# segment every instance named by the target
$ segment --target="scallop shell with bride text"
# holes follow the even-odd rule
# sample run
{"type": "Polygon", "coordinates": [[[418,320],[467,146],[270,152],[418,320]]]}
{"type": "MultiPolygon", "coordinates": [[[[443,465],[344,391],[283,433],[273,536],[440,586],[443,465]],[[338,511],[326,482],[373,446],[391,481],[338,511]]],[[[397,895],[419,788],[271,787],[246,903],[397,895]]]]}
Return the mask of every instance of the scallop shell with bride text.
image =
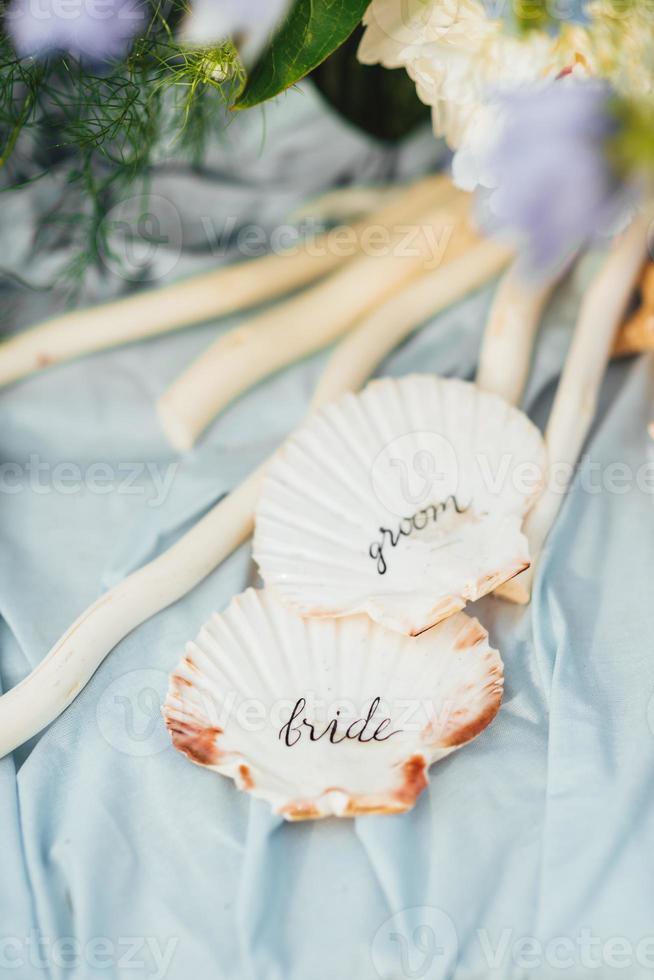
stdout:
{"type": "Polygon", "coordinates": [[[415,636],[497,587],[530,565],[527,543],[521,529],[523,518],[543,488],[546,454],[540,432],[521,411],[470,383],[431,376],[412,376],[374,381],[359,394],[348,394],[312,416],[278,451],[267,470],[257,511],[253,553],[265,582],[292,608],[306,616],[340,616],[364,613],[388,628],[415,636]]]}
{"type": "Polygon", "coordinates": [[[503,671],[500,655],[489,646],[487,633],[477,621],[460,612],[418,638],[386,630],[363,615],[336,620],[303,619],[267,591],[249,590],[234,599],[223,615],[213,614],[172,675],[163,713],[175,747],[196,763],[233,778],[239,788],[268,801],[274,810],[290,820],[375,813],[398,813],[410,809],[427,783],[427,767],[477,736],[495,717],[502,699],[503,671]]]}

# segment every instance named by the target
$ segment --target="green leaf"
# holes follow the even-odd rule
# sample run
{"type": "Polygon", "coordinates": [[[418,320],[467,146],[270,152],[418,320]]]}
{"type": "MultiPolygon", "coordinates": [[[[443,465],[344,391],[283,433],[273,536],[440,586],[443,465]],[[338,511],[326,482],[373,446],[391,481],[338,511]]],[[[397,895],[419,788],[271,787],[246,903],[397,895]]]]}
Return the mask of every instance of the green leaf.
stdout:
{"type": "Polygon", "coordinates": [[[323,61],[344,42],[361,20],[370,0],[295,0],[290,12],[250,75],[233,109],[243,109],[257,105],[275,96],[300,80],[323,61]]]}

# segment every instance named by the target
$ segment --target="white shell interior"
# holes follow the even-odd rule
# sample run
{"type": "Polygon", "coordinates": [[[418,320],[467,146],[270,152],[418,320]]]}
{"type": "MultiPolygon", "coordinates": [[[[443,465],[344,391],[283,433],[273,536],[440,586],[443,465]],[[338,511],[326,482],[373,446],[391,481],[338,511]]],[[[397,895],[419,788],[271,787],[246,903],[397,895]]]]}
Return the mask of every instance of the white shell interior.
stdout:
{"type": "Polygon", "coordinates": [[[163,712],[175,746],[195,762],[233,778],[239,787],[265,799],[289,820],[368,813],[401,812],[410,808],[427,783],[426,767],[475,737],[495,716],[502,698],[503,670],[499,654],[489,646],[487,633],[477,621],[459,613],[416,639],[386,630],[363,616],[334,620],[300,618],[268,591],[250,590],[235,598],[224,613],[211,618],[172,675],[163,712]],[[299,702],[300,710],[288,725],[299,702]]]}
{"type": "Polygon", "coordinates": [[[375,380],[358,395],[348,394],[312,417],[279,450],[268,469],[256,515],[254,554],[265,583],[303,616],[337,616],[364,613],[391,629],[416,636],[529,566],[527,543],[521,531],[523,517],[541,491],[545,475],[545,447],[540,433],[524,414],[499,398],[461,380],[415,375],[403,378],[375,380]]]}

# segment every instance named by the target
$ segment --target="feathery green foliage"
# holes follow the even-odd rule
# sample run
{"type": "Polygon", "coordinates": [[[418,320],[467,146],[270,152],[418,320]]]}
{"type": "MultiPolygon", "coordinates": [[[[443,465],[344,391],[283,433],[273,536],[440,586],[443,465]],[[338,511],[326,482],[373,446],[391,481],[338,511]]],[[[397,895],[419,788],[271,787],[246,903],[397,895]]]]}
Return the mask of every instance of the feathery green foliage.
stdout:
{"type": "Polygon", "coordinates": [[[173,32],[185,8],[179,0],[171,0],[165,8],[156,0],[148,30],[136,39],[128,56],[119,63],[98,69],[65,56],[44,60],[18,59],[0,26],[0,189],[3,193],[38,179],[60,164],[65,164],[66,184],[77,186],[82,193],[70,196],[82,209],[69,211],[64,204],[45,219],[39,239],[52,241],[54,236],[79,246],[72,249],[75,258],[63,274],[74,291],[103,247],[103,219],[119,193],[139,181],[146,185],[148,168],[155,153],[173,152],[195,163],[200,160],[209,134],[222,114],[215,112],[220,103],[229,104],[243,85],[243,71],[235,48],[230,41],[198,50],[177,43],[173,32]]]}

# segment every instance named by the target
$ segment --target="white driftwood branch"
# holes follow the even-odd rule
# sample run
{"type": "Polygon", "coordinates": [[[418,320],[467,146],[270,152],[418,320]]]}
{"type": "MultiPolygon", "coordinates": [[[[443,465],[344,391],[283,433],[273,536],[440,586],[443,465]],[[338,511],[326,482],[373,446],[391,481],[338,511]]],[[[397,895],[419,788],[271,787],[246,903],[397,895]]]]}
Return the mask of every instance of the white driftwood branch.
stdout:
{"type": "Polygon", "coordinates": [[[398,199],[403,192],[401,187],[393,184],[385,185],[355,185],[338,188],[320,195],[306,202],[291,212],[289,219],[290,223],[299,224],[306,222],[326,222],[343,224],[358,220],[398,199]]]}
{"type": "Polygon", "coordinates": [[[144,339],[236,312],[283,295],[325,276],[361,251],[362,239],[371,224],[390,229],[404,221],[407,209],[426,208],[451,192],[451,181],[442,174],[423,179],[403,190],[377,213],[348,229],[348,247],[338,245],[344,229],[335,229],[300,243],[285,253],[272,254],[208,272],[168,286],[143,292],[89,309],[70,312],[28,329],[0,344],[0,387],[44,368],[96,351],[144,339]]]}
{"type": "MultiPolygon", "coordinates": [[[[58,717],[81,691],[112,648],[139,625],[190,591],[250,535],[261,479],[265,470],[265,463],[224,499],[168,550],[102,596],[82,614],[29,676],[0,698],[0,757],[14,750],[58,717]]],[[[347,339],[342,352],[338,348],[329,363],[312,402],[312,410],[361,385],[387,353],[430,314],[469,292],[497,273],[508,258],[502,247],[483,241],[468,254],[418,281],[400,297],[391,300],[386,315],[381,307],[347,339]]]]}
{"type": "Polygon", "coordinates": [[[461,238],[458,243],[454,243],[446,264],[414,281],[365,318],[337,346],[316,389],[316,398],[322,405],[335,397],[329,389],[341,379],[346,379],[347,388],[355,390],[362,386],[377,365],[410,334],[430,317],[479,288],[502,271],[511,258],[511,252],[504,246],[493,240],[480,240],[471,245],[461,238]]]}
{"type": "Polygon", "coordinates": [[[85,686],[99,665],[114,646],[137,626],[187,593],[248,537],[252,528],[252,518],[263,470],[259,469],[217,505],[175,544],[156,559],[132,574],[93,603],[73,624],[49,652],[43,661],[19,684],[0,697],[0,758],[22,744],[59,716],[85,686]]]}
{"type": "Polygon", "coordinates": [[[534,572],[547,537],[558,513],[584,443],[595,415],[599,393],[619,327],[647,254],[648,239],[647,230],[651,216],[639,215],[624,234],[615,240],[607,257],[584,297],[563,372],[559,384],[545,434],[545,440],[550,469],[555,466],[558,473],[563,467],[569,476],[554,486],[548,485],[526,520],[524,529],[528,539],[532,563],[530,568],[503,586],[498,593],[517,602],[529,602],[534,572]]]}
{"type": "Polygon", "coordinates": [[[521,276],[519,263],[515,263],[507,272],[498,287],[486,326],[481,348],[476,383],[481,389],[497,394],[513,405],[518,405],[522,399],[531,364],[534,344],[544,309],[559,279],[560,274],[538,285],[525,284],[521,276]]]}
{"type": "Polygon", "coordinates": [[[460,196],[445,205],[425,213],[419,220],[414,217],[419,232],[408,245],[406,226],[391,234],[382,254],[362,255],[312,288],[221,336],[176,379],[158,401],[158,411],[163,428],[172,445],[180,451],[189,449],[206,426],[232,401],[263,378],[335,341],[359,319],[399,290],[409,281],[418,277],[432,258],[434,247],[459,236],[474,237],[465,219],[469,201],[460,196]]]}

